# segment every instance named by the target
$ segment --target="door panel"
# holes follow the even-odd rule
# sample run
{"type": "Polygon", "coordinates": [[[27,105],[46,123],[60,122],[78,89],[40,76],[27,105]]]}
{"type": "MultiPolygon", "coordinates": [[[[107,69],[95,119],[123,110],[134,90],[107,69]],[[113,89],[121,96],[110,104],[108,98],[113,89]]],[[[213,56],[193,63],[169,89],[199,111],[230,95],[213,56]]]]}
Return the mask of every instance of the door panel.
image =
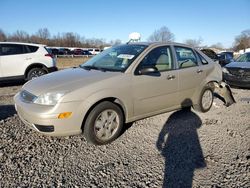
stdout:
{"type": "Polygon", "coordinates": [[[2,56],[2,65],[3,75],[4,77],[17,76],[24,75],[25,69],[27,66],[27,61],[29,61],[25,58],[28,58],[27,55],[13,55],[9,56],[2,56]]]}
{"type": "Polygon", "coordinates": [[[163,72],[158,76],[142,75],[133,77],[133,88],[134,108],[134,112],[135,116],[137,116],[150,113],[157,111],[163,110],[177,105],[178,99],[178,71],[174,70],[172,71],[163,72]],[[173,76],[176,77],[172,79],[168,79],[169,76],[173,76]]]}
{"type": "Polygon", "coordinates": [[[2,44],[2,54],[1,59],[2,73],[4,77],[17,76],[23,75],[26,68],[31,58],[30,55],[30,53],[26,53],[25,50],[24,45],[14,44],[2,44]]]}
{"type": "Polygon", "coordinates": [[[180,100],[181,102],[186,101],[190,99],[191,100],[197,88],[199,88],[201,84],[205,77],[205,72],[203,68],[203,66],[196,66],[194,67],[193,67],[182,69],[179,70],[179,88],[180,96],[179,94],[180,100]]]}
{"type": "Polygon", "coordinates": [[[179,98],[181,102],[187,101],[191,102],[192,98],[195,93],[200,87],[200,86],[206,75],[206,73],[204,69],[204,66],[198,64],[198,60],[196,55],[192,49],[187,47],[177,46],[174,47],[176,53],[177,61],[179,69],[179,98]]]}
{"type": "Polygon", "coordinates": [[[152,50],[146,55],[138,66],[135,73],[133,77],[132,84],[134,104],[134,116],[141,116],[170,108],[177,105],[178,101],[178,70],[174,70],[174,62],[172,56],[171,50],[169,46],[160,46],[152,50]],[[159,70],[154,73],[150,73],[146,75],[141,75],[137,73],[141,72],[138,70],[142,70],[145,68],[153,68],[159,70]]]}

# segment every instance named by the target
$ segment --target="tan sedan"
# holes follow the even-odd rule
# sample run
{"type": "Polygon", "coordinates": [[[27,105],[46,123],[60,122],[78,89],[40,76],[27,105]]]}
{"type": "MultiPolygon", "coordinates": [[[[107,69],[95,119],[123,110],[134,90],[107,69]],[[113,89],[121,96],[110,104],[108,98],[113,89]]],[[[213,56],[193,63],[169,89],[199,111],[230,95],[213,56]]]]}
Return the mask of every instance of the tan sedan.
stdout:
{"type": "Polygon", "coordinates": [[[79,134],[83,132],[87,140],[94,144],[105,144],[110,142],[118,137],[124,124],[158,114],[190,106],[202,112],[206,112],[211,108],[213,101],[213,90],[215,83],[221,82],[222,78],[221,66],[214,62],[198,50],[182,44],[174,43],[130,43],[110,48],[95,56],[85,63],[76,68],[67,69],[40,77],[30,81],[24,85],[22,89],[14,98],[17,112],[22,121],[29,126],[39,132],[48,135],[58,136],[79,134]]]}

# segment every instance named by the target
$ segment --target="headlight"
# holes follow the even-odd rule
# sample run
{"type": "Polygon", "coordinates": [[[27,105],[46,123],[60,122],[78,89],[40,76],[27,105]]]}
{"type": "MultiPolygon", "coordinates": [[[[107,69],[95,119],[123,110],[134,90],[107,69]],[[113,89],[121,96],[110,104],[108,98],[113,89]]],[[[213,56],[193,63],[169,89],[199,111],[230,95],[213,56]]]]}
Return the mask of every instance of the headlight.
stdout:
{"type": "Polygon", "coordinates": [[[228,72],[227,68],[223,67],[222,70],[223,73],[229,74],[229,70],[228,72]]]}
{"type": "Polygon", "coordinates": [[[46,93],[39,96],[34,100],[34,103],[44,105],[56,105],[57,103],[61,98],[61,97],[65,95],[65,92],[56,92],[52,93],[46,93]]]}

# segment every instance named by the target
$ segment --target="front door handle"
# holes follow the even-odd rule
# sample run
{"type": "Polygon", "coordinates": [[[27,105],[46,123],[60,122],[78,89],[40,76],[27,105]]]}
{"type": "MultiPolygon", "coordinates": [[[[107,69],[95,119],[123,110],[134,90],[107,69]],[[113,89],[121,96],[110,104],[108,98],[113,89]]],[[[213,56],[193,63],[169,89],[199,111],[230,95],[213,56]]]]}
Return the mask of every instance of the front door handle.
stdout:
{"type": "Polygon", "coordinates": [[[202,71],[204,70],[199,69],[195,72],[200,73],[204,72],[202,71]]]}
{"type": "Polygon", "coordinates": [[[175,79],[175,75],[168,75],[167,78],[168,80],[172,80],[175,79]]]}

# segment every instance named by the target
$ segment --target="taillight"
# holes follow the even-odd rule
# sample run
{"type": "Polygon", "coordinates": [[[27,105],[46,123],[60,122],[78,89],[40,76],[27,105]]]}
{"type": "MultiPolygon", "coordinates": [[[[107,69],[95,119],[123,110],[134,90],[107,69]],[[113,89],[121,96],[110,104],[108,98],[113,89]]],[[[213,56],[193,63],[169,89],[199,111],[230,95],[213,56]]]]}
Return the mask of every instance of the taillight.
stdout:
{"type": "Polygon", "coordinates": [[[52,54],[45,54],[45,56],[49,57],[54,58],[54,55],[52,54]]]}

